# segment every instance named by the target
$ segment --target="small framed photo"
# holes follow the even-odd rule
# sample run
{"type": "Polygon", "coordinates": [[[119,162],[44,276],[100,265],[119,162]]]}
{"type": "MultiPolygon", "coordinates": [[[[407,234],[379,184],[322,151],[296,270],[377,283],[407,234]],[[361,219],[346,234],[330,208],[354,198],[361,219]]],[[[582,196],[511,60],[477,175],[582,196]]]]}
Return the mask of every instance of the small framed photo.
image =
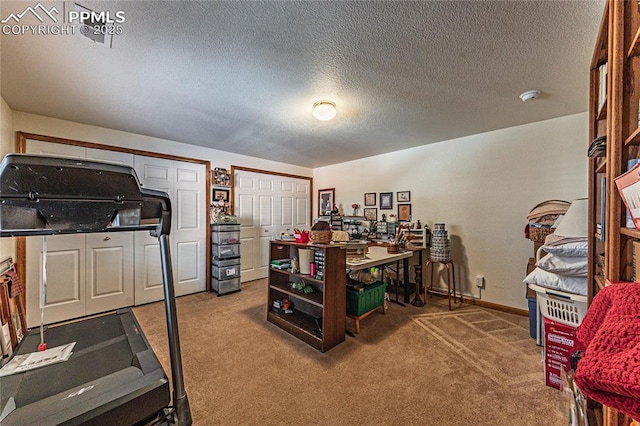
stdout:
{"type": "Polygon", "coordinates": [[[221,201],[224,202],[229,202],[230,194],[230,188],[226,188],[216,187],[215,186],[211,188],[211,202],[221,201]]]}
{"type": "Polygon", "coordinates": [[[334,205],[335,193],[335,188],[329,188],[327,189],[322,189],[318,190],[318,216],[326,215],[330,215],[334,205]]]}
{"type": "Polygon", "coordinates": [[[398,204],[398,220],[401,221],[410,222],[411,220],[411,204],[398,204]]]}
{"type": "Polygon", "coordinates": [[[387,192],[383,193],[380,193],[380,209],[383,210],[389,210],[393,209],[393,193],[391,192],[387,192]]]}
{"type": "Polygon", "coordinates": [[[364,205],[367,206],[376,206],[376,193],[365,193],[364,196],[364,205]]]}
{"type": "Polygon", "coordinates": [[[377,208],[364,208],[364,210],[363,210],[365,218],[369,221],[376,221],[377,219],[377,208]]]}
{"type": "Polygon", "coordinates": [[[406,203],[411,201],[411,192],[409,191],[399,191],[401,192],[397,192],[397,202],[400,203],[406,203]]]}

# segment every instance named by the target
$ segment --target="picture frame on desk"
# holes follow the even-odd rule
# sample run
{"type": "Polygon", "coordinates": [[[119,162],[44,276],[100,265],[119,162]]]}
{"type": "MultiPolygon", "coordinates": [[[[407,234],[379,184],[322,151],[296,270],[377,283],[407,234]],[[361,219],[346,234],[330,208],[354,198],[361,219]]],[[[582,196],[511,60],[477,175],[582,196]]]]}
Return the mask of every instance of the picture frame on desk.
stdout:
{"type": "Polygon", "coordinates": [[[365,217],[368,221],[376,221],[377,219],[377,208],[364,208],[363,211],[363,213],[365,217]]]}
{"type": "Polygon", "coordinates": [[[386,192],[384,193],[380,193],[380,209],[383,210],[392,210],[393,208],[393,192],[386,192]]]}
{"type": "Polygon", "coordinates": [[[375,193],[365,193],[364,196],[364,205],[367,206],[376,206],[376,195],[378,195],[374,192],[375,193]]]}
{"type": "Polygon", "coordinates": [[[398,220],[402,222],[410,222],[411,220],[412,207],[411,204],[398,204],[398,220]]]}

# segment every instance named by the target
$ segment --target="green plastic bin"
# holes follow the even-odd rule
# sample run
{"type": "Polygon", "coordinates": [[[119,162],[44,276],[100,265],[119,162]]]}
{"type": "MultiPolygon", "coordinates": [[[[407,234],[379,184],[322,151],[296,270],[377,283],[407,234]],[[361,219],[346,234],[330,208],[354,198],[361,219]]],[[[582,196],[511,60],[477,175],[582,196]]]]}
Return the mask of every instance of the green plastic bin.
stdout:
{"type": "Polygon", "coordinates": [[[354,290],[347,287],[346,307],[347,313],[355,316],[359,316],[365,313],[383,305],[384,301],[387,284],[383,282],[378,281],[369,285],[364,285],[361,290],[354,290]]]}

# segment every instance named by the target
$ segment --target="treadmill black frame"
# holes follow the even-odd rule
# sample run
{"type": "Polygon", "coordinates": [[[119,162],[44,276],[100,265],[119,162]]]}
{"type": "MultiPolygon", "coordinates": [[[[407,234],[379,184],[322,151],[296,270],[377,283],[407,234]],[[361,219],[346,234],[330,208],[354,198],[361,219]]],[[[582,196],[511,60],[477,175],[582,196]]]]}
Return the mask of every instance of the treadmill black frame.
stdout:
{"type": "Polygon", "coordinates": [[[173,390],[173,421],[181,425],[190,425],[192,421],[188,399],[184,385],[175,298],[175,292],[169,245],[169,236],[171,224],[171,202],[169,196],[164,192],[142,188],[134,169],[130,167],[94,161],[23,154],[7,154],[0,165],[0,237],[6,237],[147,230],[159,240],[161,259],[165,307],[173,390]]]}

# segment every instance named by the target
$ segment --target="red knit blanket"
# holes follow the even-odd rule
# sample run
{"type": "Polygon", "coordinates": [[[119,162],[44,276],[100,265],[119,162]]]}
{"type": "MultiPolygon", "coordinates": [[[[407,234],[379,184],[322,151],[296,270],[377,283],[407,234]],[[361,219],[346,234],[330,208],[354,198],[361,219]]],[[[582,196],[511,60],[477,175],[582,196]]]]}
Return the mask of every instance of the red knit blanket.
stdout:
{"type": "Polygon", "coordinates": [[[577,337],[587,347],[579,362],[575,375],[575,381],[586,396],[609,407],[615,408],[636,420],[640,419],[640,283],[616,283],[601,290],[592,301],[582,322],[577,331],[577,337]]]}

